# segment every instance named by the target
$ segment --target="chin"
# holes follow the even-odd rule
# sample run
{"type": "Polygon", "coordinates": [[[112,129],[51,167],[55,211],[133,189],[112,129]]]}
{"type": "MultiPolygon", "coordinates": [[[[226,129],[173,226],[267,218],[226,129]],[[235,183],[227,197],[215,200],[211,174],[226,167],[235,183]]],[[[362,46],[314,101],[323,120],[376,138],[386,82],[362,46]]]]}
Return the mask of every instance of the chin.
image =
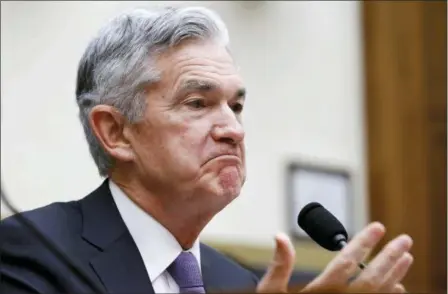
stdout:
{"type": "Polygon", "coordinates": [[[245,175],[244,171],[238,170],[233,167],[230,167],[220,170],[220,173],[211,180],[206,182],[204,194],[207,195],[204,200],[210,205],[214,207],[214,210],[221,210],[229,204],[240,195],[242,187],[245,181],[245,175]]]}
{"type": "Polygon", "coordinates": [[[236,186],[228,187],[230,186],[222,187],[222,186],[217,189],[218,190],[216,194],[215,193],[215,197],[221,199],[221,201],[226,203],[226,205],[233,201],[235,199],[240,195],[241,190],[241,186],[238,184],[234,185],[236,186]]]}
{"type": "Polygon", "coordinates": [[[241,189],[237,188],[233,189],[227,189],[221,192],[219,197],[221,197],[229,200],[230,201],[231,201],[238,197],[240,193],[241,189]]]}
{"type": "Polygon", "coordinates": [[[221,211],[225,208],[235,199],[240,195],[241,187],[240,185],[236,185],[233,187],[224,187],[216,183],[213,185],[209,185],[205,190],[200,200],[199,206],[202,206],[201,210],[206,211],[206,215],[211,215],[212,217],[221,211]]]}

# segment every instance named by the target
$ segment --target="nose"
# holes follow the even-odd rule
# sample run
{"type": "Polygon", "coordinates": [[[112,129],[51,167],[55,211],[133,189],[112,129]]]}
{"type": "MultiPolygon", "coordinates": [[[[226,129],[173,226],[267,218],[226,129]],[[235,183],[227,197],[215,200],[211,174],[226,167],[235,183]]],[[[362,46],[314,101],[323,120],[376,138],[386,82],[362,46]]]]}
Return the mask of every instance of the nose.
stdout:
{"type": "Polygon", "coordinates": [[[215,141],[220,142],[236,145],[243,141],[245,134],[244,128],[240,122],[237,118],[234,112],[230,110],[230,114],[227,110],[225,114],[225,119],[221,120],[221,122],[215,125],[212,131],[212,136],[215,141]]]}

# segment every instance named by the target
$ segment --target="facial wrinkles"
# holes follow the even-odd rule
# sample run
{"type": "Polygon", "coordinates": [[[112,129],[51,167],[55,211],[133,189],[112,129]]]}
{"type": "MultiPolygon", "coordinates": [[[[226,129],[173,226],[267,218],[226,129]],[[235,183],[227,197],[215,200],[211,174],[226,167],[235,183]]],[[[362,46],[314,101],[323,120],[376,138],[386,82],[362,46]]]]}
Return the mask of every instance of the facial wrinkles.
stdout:
{"type": "Polygon", "coordinates": [[[160,112],[157,116],[161,119],[157,121],[164,125],[162,128],[171,127],[171,134],[176,133],[176,139],[169,141],[171,145],[177,145],[176,148],[183,148],[191,152],[197,152],[200,154],[190,154],[194,157],[198,157],[202,160],[207,157],[211,149],[216,147],[216,142],[212,142],[210,135],[213,125],[225,120],[232,125],[240,121],[238,116],[230,109],[230,105],[227,104],[236,89],[234,89],[235,82],[238,78],[236,70],[231,59],[226,56],[191,56],[198,53],[194,49],[172,56],[166,56],[159,60],[159,67],[165,69],[161,72],[165,77],[159,87],[167,89],[165,95],[157,97],[160,112]],[[218,112],[216,107],[212,110],[203,112],[203,114],[198,114],[188,110],[181,105],[183,97],[180,97],[180,101],[176,101],[177,90],[181,83],[190,78],[208,79],[220,84],[222,89],[227,89],[226,93],[217,93],[223,96],[219,98],[227,100],[225,102],[221,100],[218,112]],[[227,113],[223,112],[225,103],[226,111],[233,113],[227,113]],[[230,118],[228,114],[236,116],[230,118]],[[230,123],[229,119],[236,120],[230,123]],[[228,85],[232,85],[230,91],[228,85]]]}
{"type": "Polygon", "coordinates": [[[230,75],[235,75],[236,73],[233,64],[228,61],[223,60],[222,62],[218,62],[214,60],[207,58],[191,58],[187,57],[183,60],[180,60],[177,64],[180,69],[180,76],[184,74],[185,72],[198,70],[204,73],[213,75],[214,74],[224,77],[230,75]]]}
{"type": "MultiPolygon", "coordinates": [[[[229,89],[228,85],[235,84],[233,75],[236,79],[235,71],[230,69],[230,66],[223,66],[219,63],[215,62],[216,66],[204,65],[198,63],[194,65],[190,63],[188,58],[178,65],[179,74],[175,78],[174,87],[172,87],[170,92],[173,104],[181,104],[183,99],[187,97],[174,97],[178,94],[176,92],[181,83],[188,79],[198,78],[207,80],[209,79],[218,84],[219,84],[221,89],[229,89]],[[181,101],[175,101],[179,98],[181,101]]],[[[194,123],[197,119],[197,114],[186,111],[173,112],[167,111],[167,114],[172,121],[179,123],[186,123],[184,124],[194,123]]],[[[230,107],[228,104],[233,97],[232,96],[236,90],[231,87],[231,90],[226,93],[216,93],[222,96],[218,99],[225,99],[226,107],[230,107]]],[[[213,111],[214,113],[213,117],[215,120],[218,113],[218,118],[223,115],[223,107],[221,104],[219,112],[213,111]]],[[[210,97],[203,97],[202,94],[198,93],[198,97],[202,97],[206,99],[210,99],[210,97]]],[[[181,105],[174,105],[177,107],[181,107],[181,105]]],[[[205,115],[207,115],[211,118],[207,112],[205,115]]],[[[228,111],[232,111],[231,109],[227,109],[228,111]]],[[[192,96],[196,95],[194,92],[192,96]]],[[[220,104],[223,101],[219,101],[220,104]]]]}
{"type": "Polygon", "coordinates": [[[178,74],[173,84],[176,89],[179,83],[179,79],[186,74],[193,75],[205,76],[212,75],[217,75],[223,77],[230,75],[235,75],[236,73],[232,60],[226,56],[225,57],[209,56],[203,56],[199,57],[191,56],[191,53],[187,51],[187,52],[179,56],[174,60],[171,61],[175,64],[178,71],[178,74]]]}

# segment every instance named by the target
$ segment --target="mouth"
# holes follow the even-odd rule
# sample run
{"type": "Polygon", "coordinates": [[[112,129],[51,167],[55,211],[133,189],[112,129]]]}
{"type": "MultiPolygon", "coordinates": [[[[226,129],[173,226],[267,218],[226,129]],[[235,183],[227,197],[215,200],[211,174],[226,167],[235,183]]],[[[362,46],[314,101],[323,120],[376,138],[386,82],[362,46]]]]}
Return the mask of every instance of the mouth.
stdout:
{"type": "Polygon", "coordinates": [[[232,163],[235,164],[235,163],[239,164],[241,163],[241,159],[239,156],[232,154],[222,154],[213,157],[209,159],[206,163],[208,163],[216,161],[220,161],[228,163],[232,163]]]}

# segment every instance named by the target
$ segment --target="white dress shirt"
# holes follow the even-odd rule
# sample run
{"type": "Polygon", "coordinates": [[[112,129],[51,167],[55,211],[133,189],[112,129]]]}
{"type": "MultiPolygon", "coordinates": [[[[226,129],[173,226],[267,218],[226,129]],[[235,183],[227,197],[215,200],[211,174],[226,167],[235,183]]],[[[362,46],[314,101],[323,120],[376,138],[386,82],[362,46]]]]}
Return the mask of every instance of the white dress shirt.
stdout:
{"type": "MultiPolygon", "coordinates": [[[[179,287],[171,276],[166,270],[169,265],[174,261],[183,250],[177,241],[171,233],[157,221],[128,198],[125,194],[116,184],[109,180],[109,188],[123,220],[135,242],[140,253],[155,292],[158,293],[179,293],[179,287]]],[[[199,241],[197,240],[189,251],[195,256],[200,266],[200,252],[199,241]]]]}

